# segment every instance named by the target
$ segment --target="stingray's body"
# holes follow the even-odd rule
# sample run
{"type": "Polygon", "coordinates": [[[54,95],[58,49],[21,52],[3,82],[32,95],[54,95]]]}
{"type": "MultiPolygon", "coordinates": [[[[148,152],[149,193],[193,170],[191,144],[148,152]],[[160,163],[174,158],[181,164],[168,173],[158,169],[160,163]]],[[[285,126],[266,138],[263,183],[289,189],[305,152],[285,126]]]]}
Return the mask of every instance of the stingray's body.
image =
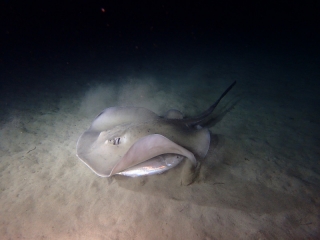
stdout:
{"type": "MultiPolygon", "coordinates": [[[[133,177],[161,173],[177,165],[185,158],[187,158],[192,169],[196,169],[199,164],[195,157],[204,158],[208,151],[210,143],[210,134],[208,129],[201,127],[202,122],[210,115],[219,102],[236,83],[235,81],[209,109],[199,116],[195,118],[183,119],[183,114],[176,110],[172,110],[168,111],[164,118],[147,109],[138,107],[115,107],[107,108],[97,116],[87,131],[82,134],[77,143],[77,156],[91,169],[98,175],[104,177],[109,177],[116,174],[124,175],[133,177]]],[[[187,185],[191,181],[187,179],[187,185]]]]}

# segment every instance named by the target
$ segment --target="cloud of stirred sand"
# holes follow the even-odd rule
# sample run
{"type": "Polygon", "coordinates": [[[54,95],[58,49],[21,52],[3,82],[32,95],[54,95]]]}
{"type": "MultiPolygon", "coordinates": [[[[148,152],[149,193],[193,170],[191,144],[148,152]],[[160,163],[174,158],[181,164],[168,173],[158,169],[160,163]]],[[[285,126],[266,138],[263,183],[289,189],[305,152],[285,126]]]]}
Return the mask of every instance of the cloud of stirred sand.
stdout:
{"type": "Polygon", "coordinates": [[[88,117],[94,116],[100,113],[103,109],[114,106],[127,106],[144,107],[151,110],[160,115],[163,115],[168,109],[177,109],[181,111],[186,110],[186,99],[180,91],[171,84],[161,83],[152,78],[135,78],[129,77],[124,81],[106,83],[98,82],[92,85],[85,94],[81,102],[80,109],[80,113],[88,117]]]}

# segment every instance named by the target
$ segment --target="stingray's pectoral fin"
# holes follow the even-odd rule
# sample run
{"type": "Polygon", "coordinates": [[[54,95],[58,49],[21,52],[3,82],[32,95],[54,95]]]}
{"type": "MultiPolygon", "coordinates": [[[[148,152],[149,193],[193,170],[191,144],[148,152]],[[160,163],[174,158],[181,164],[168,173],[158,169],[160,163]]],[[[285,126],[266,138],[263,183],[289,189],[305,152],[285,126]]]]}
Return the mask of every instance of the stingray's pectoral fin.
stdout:
{"type": "Polygon", "coordinates": [[[186,161],[184,164],[181,177],[181,185],[187,186],[193,183],[199,174],[201,165],[200,162],[196,162],[198,163],[195,165],[190,162],[191,161],[186,161]]]}

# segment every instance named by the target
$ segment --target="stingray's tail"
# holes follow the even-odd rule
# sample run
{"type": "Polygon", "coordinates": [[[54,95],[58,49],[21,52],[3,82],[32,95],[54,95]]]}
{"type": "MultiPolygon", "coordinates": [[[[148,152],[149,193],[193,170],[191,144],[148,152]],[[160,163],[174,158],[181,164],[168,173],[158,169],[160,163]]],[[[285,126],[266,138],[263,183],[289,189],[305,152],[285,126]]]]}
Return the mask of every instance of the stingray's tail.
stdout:
{"type": "Polygon", "coordinates": [[[201,124],[199,123],[202,121],[212,113],[218,104],[221,100],[233,87],[236,83],[236,81],[234,81],[223,93],[216,102],[212,105],[205,111],[201,114],[195,118],[185,119],[187,125],[191,127],[201,124]]]}

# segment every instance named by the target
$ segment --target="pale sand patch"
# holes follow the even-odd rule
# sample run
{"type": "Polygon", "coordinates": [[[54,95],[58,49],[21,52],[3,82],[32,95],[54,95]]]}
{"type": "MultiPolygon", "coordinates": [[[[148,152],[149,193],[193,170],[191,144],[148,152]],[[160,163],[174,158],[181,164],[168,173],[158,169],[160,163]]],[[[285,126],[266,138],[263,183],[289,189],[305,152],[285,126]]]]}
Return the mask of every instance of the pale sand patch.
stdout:
{"type": "MultiPolygon", "coordinates": [[[[115,177],[111,180],[98,177],[76,158],[75,151],[76,142],[81,133],[88,128],[95,115],[87,114],[88,106],[94,102],[89,96],[94,96],[94,101],[109,101],[113,104],[119,103],[128,92],[138,92],[138,98],[126,98],[126,103],[143,104],[161,115],[170,104],[183,105],[185,113],[191,115],[210,105],[199,99],[210,90],[199,87],[198,93],[185,100],[183,93],[166,92],[156,87],[152,81],[149,85],[157,91],[151,95],[148,87],[131,83],[122,89],[119,96],[111,91],[112,98],[99,98],[103,88],[86,97],[83,103],[74,104],[68,99],[62,99],[57,112],[29,113],[25,111],[16,111],[1,127],[0,194],[0,239],[214,239],[297,239],[306,238],[315,239],[320,233],[319,187],[320,179],[318,169],[312,168],[312,160],[319,156],[318,148],[315,144],[316,133],[308,126],[302,127],[305,120],[293,110],[283,114],[282,108],[257,98],[242,98],[237,94],[246,91],[246,87],[238,83],[218,109],[220,120],[212,122],[212,138],[210,151],[203,161],[199,179],[193,184],[187,187],[179,185],[181,165],[161,175],[138,178],[115,177]],[[285,116],[292,115],[298,121],[291,121],[285,116]],[[307,156],[310,161],[304,161],[307,156]]],[[[221,93],[211,88],[213,95],[209,97],[212,102],[221,93]]]]}

